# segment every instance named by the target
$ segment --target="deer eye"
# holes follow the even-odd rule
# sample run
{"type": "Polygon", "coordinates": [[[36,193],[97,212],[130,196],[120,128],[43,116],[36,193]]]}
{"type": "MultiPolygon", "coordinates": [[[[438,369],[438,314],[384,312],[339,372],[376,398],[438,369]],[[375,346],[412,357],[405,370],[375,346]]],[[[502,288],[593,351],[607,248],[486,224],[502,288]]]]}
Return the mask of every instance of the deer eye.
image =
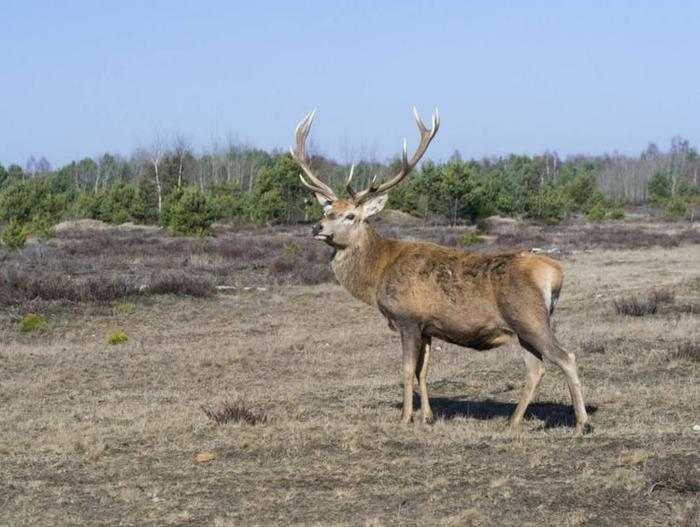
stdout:
{"type": "Polygon", "coordinates": [[[349,213],[344,217],[348,220],[354,220],[356,216],[355,215],[354,213],[349,213]]]}

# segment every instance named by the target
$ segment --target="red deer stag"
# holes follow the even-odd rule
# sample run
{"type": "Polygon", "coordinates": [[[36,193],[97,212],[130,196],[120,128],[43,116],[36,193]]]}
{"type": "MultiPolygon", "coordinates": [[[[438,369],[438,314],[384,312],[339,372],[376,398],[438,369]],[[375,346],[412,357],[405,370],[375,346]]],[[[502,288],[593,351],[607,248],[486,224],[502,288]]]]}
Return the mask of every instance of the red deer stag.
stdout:
{"type": "Polygon", "coordinates": [[[574,355],[560,345],[550,327],[550,318],[562,286],[562,271],[559,263],[549,258],[524,251],[490,253],[463,253],[432,244],[386,239],[380,236],[366,220],[383,209],[390,189],[402,181],[415,167],[426,151],[440,124],[437,110],[433,116],[431,129],[427,128],[414,110],[421,138],[416,152],[409,161],[405,139],[400,171],[390,180],[377,185],[376,176],[367,189],[355,192],[351,185],[353,172],[351,168],[345,187],[351,199],[339,199],[332,189],[313,174],[305,155],[305,145],[315,112],[307,115],[296,127],[296,148],[290,152],[303,171],[300,175],[303,184],[314,193],[324,210],[324,218],[312,228],[313,236],[333,247],[335,252],[331,265],[337,279],[353,296],[377,308],[387,319],[390,327],[400,333],[403,354],[404,386],[402,422],[411,422],[413,415],[413,376],[419,383],[423,421],[432,422],[433,417],[427,390],[428,365],[433,337],[462,346],[482,350],[504,345],[515,334],[521,344],[527,371],[527,379],[518,404],[510,420],[511,429],[518,430],[527,408],[544,373],[543,356],[555,363],[566,377],[576,418],[576,433],[584,432],[588,421],[574,355]]]}

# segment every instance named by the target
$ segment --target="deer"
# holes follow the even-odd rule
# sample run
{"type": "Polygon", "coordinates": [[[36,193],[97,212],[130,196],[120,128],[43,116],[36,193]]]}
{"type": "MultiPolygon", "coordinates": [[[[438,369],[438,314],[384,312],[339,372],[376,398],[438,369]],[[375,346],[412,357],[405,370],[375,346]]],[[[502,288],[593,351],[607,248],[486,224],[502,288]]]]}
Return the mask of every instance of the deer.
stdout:
{"type": "Polygon", "coordinates": [[[545,372],[544,359],[553,362],[565,376],[575,415],[575,435],[591,431],[574,354],[563,347],[554,335],[550,321],[562,287],[563,274],[561,265],[554,259],[525,250],[486,253],[458,251],[430,243],[396,240],[382,237],[367,220],[381,211],[387,203],[389,191],[407,177],[420,161],[438,131],[440,120],[437,108],[432,116],[431,128],[427,128],[414,107],[414,115],[420,135],[419,145],[410,160],[404,138],[400,169],[394,177],[378,185],[376,174],[368,187],[357,191],[352,188],[354,164],[344,184],[350,199],[340,199],[333,190],[313,173],[304,150],[316,110],[303,117],[295,129],[296,147],[289,150],[301,169],[300,178],[303,185],[313,193],[323,209],[323,218],[312,227],[312,237],[333,247],[331,267],[339,283],[354,297],[376,308],[386,319],[390,329],[399,332],[403,359],[403,404],[401,421],[406,424],[413,420],[414,376],[419,385],[422,419],[427,425],[434,421],[428,393],[427,375],[433,337],[466,348],[485,350],[504,345],[514,338],[518,339],[527,371],[526,380],[516,407],[509,421],[511,431],[518,432],[527,409],[545,372]]]}

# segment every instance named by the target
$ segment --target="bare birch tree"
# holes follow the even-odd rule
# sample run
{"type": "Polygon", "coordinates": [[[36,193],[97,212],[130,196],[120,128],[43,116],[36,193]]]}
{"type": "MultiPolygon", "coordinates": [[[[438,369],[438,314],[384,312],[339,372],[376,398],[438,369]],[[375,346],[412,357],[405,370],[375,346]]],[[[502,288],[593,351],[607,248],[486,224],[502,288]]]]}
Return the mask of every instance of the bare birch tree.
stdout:
{"type": "Polygon", "coordinates": [[[160,136],[157,132],[153,138],[151,146],[149,158],[154,170],[154,173],[157,190],[158,206],[158,214],[161,215],[162,211],[162,189],[159,172],[160,165],[164,152],[164,144],[160,136]]]}
{"type": "Polygon", "coordinates": [[[154,177],[156,186],[158,216],[162,211],[162,188],[160,176],[160,169],[162,160],[165,154],[165,144],[160,134],[156,132],[153,136],[150,147],[147,148],[141,147],[135,152],[135,157],[141,165],[148,165],[153,168],[154,177]]]}
{"type": "Polygon", "coordinates": [[[187,157],[191,155],[192,150],[191,143],[181,133],[176,133],[173,140],[173,154],[177,162],[178,168],[177,188],[179,189],[182,187],[183,179],[183,174],[187,157]]]}

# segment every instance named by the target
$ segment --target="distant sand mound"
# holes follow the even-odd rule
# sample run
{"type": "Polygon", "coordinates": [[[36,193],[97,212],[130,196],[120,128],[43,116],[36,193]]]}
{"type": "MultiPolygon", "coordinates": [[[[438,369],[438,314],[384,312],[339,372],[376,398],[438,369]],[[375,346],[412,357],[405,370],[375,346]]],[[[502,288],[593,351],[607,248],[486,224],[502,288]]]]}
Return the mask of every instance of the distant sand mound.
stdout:
{"type": "Polygon", "coordinates": [[[374,222],[383,224],[398,225],[419,225],[423,223],[423,220],[402,211],[393,209],[385,209],[372,220],[374,222]]]}
{"type": "Polygon", "coordinates": [[[165,228],[157,225],[152,225],[136,224],[132,222],[126,222],[115,227],[120,230],[130,230],[153,231],[159,231],[165,228]]]}
{"type": "Polygon", "coordinates": [[[77,231],[102,230],[110,228],[111,226],[100,220],[88,219],[82,219],[80,220],[74,220],[61,222],[54,227],[56,232],[77,231]]]}
{"type": "Polygon", "coordinates": [[[159,226],[149,225],[140,225],[129,222],[124,223],[120,225],[110,225],[100,220],[88,219],[81,219],[61,222],[54,227],[56,232],[77,231],[104,230],[109,229],[128,230],[143,230],[156,231],[163,228],[159,226]]]}
{"type": "Polygon", "coordinates": [[[489,233],[501,234],[512,233],[525,226],[525,222],[520,219],[511,217],[504,217],[495,215],[487,218],[484,221],[486,228],[489,233]]]}

